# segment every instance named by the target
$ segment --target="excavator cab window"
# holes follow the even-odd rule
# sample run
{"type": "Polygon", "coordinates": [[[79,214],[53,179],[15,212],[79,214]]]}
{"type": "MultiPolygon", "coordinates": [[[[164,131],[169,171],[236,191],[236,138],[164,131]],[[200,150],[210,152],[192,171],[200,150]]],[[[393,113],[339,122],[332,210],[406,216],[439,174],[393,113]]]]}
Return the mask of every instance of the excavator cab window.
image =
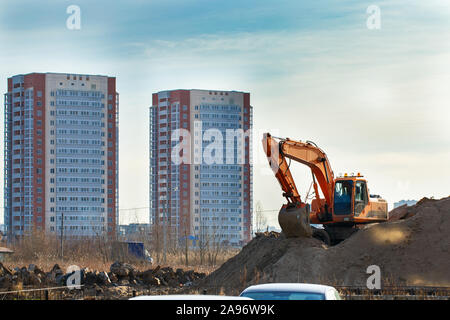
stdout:
{"type": "Polygon", "coordinates": [[[355,207],[354,205],[355,211],[355,216],[359,216],[363,211],[365,207],[368,202],[366,183],[365,181],[356,181],[355,188],[355,207]]]}
{"type": "Polygon", "coordinates": [[[334,215],[347,215],[351,214],[352,202],[353,180],[340,180],[335,183],[334,204],[334,215]]]}

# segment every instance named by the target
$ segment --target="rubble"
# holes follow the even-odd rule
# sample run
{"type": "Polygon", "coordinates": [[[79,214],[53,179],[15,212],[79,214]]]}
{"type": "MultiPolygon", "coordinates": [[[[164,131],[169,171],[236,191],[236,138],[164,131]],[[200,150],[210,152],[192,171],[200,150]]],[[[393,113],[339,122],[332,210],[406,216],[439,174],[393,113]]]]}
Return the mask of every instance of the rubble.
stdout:
{"type": "MultiPolygon", "coordinates": [[[[205,273],[198,273],[193,270],[188,270],[178,269],[175,271],[169,267],[162,268],[158,265],[153,269],[149,269],[144,271],[140,271],[130,264],[117,261],[112,264],[109,272],[93,270],[86,268],[80,269],[81,284],[88,288],[101,288],[116,286],[166,287],[179,288],[185,285],[189,285],[194,281],[201,279],[205,277],[205,273]]],[[[0,263],[0,291],[7,291],[19,286],[37,288],[41,287],[64,286],[68,278],[73,273],[65,273],[57,263],[48,273],[43,271],[37,266],[31,263],[28,267],[17,267],[12,270],[0,263]]]]}
{"type": "Polygon", "coordinates": [[[419,209],[420,208],[425,204],[428,203],[430,204],[439,200],[432,199],[425,197],[416,203],[416,205],[410,206],[406,204],[403,205],[394,209],[389,212],[389,221],[396,221],[406,219],[411,217],[415,215],[419,209]]]}

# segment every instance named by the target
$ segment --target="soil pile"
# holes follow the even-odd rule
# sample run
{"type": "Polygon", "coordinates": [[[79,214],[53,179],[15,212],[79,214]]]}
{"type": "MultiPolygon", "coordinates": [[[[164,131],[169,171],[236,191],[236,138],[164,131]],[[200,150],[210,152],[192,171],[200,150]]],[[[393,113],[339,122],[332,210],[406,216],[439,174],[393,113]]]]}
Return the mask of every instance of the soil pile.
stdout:
{"type": "Polygon", "coordinates": [[[413,206],[391,211],[392,221],[374,224],[366,226],[344,241],[332,248],[313,238],[285,238],[282,234],[270,233],[260,234],[243,248],[240,253],[225,263],[217,270],[204,279],[201,285],[206,287],[243,288],[251,284],[270,282],[301,282],[364,287],[370,274],[366,273],[367,267],[371,265],[380,266],[382,285],[417,286],[450,286],[450,201],[450,197],[439,200],[423,199],[413,206]]]}

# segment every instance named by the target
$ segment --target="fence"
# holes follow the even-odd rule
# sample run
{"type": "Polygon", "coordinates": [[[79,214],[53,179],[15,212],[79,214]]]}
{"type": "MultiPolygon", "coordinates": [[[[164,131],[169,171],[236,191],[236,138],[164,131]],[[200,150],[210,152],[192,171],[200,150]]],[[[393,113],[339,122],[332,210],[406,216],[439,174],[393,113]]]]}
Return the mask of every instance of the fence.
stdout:
{"type": "Polygon", "coordinates": [[[79,289],[71,289],[66,286],[59,287],[39,288],[27,288],[9,291],[0,292],[0,300],[82,300],[85,298],[83,290],[79,289]]]}
{"type": "MultiPolygon", "coordinates": [[[[385,286],[380,289],[371,290],[366,287],[354,286],[339,286],[335,285],[343,300],[450,300],[450,287],[411,286],[385,286]]],[[[186,288],[184,290],[186,294],[199,293],[205,293],[215,295],[224,294],[238,296],[245,287],[240,288],[223,286],[204,286],[200,287],[186,288]]]]}
{"type": "MultiPolygon", "coordinates": [[[[395,286],[372,290],[363,287],[335,286],[344,300],[450,300],[450,287],[423,287],[418,286],[412,287],[401,287],[395,286]]],[[[90,291],[84,290],[88,288],[72,289],[66,286],[59,287],[39,288],[25,288],[17,290],[0,292],[0,300],[87,300],[110,299],[125,299],[141,295],[156,294],[152,289],[137,290],[129,285],[127,291],[122,293],[120,297],[107,296],[101,292],[96,292],[94,289],[90,291]]],[[[180,290],[173,289],[173,293],[194,294],[231,295],[238,296],[241,290],[233,287],[217,286],[206,286],[198,287],[185,287],[180,290]]]]}
{"type": "Polygon", "coordinates": [[[413,286],[384,286],[380,289],[369,289],[364,287],[350,286],[334,286],[345,300],[450,300],[450,287],[413,286]]]}

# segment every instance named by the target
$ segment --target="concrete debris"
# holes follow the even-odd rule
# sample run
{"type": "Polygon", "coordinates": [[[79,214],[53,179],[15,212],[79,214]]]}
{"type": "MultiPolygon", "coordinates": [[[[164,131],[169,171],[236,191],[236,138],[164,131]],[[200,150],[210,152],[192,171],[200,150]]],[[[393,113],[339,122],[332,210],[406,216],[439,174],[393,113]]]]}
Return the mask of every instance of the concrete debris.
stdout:
{"type": "Polygon", "coordinates": [[[389,212],[389,221],[394,221],[406,219],[411,217],[415,215],[420,208],[426,203],[431,204],[439,200],[431,199],[425,197],[416,203],[416,205],[410,206],[406,204],[394,209],[389,212]]]}
{"type": "MultiPolygon", "coordinates": [[[[205,277],[205,273],[199,273],[189,270],[178,269],[175,271],[169,267],[162,268],[158,266],[153,269],[149,269],[144,271],[140,271],[130,264],[117,261],[112,264],[109,272],[93,270],[86,268],[80,269],[80,274],[81,284],[89,288],[95,286],[99,287],[122,286],[163,287],[163,286],[177,288],[182,287],[205,277]]],[[[73,273],[65,273],[56,263],[48,273],[44,272],[37,266],[31,263],[28,267],[17,267],[12,271],[4,265],[0,263],[0,290],[7,291],[18,286],[36,287],[53,286],[62,286],[66,285],[67,279],[73,273]]]]}

